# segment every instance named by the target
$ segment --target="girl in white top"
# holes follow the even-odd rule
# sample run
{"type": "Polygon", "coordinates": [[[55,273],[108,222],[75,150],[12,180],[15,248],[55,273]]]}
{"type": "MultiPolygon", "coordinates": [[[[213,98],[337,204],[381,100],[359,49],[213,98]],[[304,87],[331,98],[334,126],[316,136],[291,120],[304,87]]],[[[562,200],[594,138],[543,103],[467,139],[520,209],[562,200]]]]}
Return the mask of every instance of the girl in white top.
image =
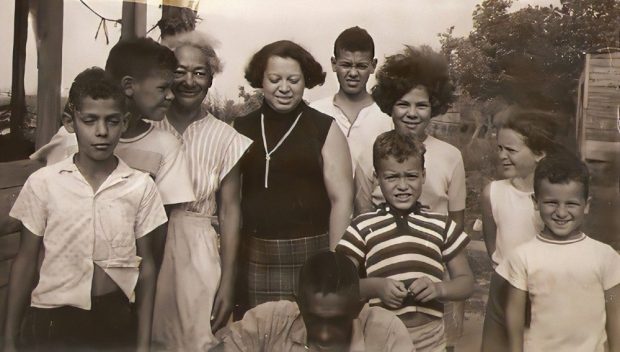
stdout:
{"type": "Polygon", "coordinates": [[[240,175],[237,163],[251,143],[249,139],[238,133],[230,126],[204,111],[202,103],[211,85],[213,75],[221,71],[221,64],[214,51],[210,40],[198,32],[191,32],[164,39],[165,44],[173,49],[179,62],[173,86],[175,98],[165,120],[157,123],[158,127],[170,132],[183,142],[188,160],[196,200],[176,207],[170,217],[168,235],[161,271],[158,279],[153,322],[153,340],[156,346],[168,350],[191,351],[207,351],[217,342],[212,332],[227,321],[231,312],[237,249],[239,241],[240,207],[240,175]],[[218,247],[218,235],[211,224],[217,217],[221,238],[221,259],[218,247]]]}
{"type": "MultiPolygon", "coordinates": [[[[484,188],[482,198],[482,215],[484,240],[494,268],[520,244],[533,239],[543,226],[532,199],[534,171],[538,162],[555,149],[554,135],[557,130],[553,117],[545,112],[531,111],[514,111],[498,132],[497,137],[500,170],[505,179],[491,182],[484,188]]],[[[489,297],[486,310],[483,332],[482,351],[501,351],[508,350],[504,311],[505,295],[509,284],[500,276],[495,271],[491,279],[489,297]]]]}

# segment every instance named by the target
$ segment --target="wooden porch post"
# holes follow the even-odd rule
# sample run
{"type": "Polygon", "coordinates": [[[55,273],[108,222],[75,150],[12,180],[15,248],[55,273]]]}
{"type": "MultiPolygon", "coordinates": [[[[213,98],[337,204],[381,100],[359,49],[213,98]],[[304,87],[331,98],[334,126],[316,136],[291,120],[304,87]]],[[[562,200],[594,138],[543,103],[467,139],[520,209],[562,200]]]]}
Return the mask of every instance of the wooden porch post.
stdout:
{"type": "Polygon", "coordinates": [[[14,27],[12,65],[12,70],[11,99],[10,104],[11,108],[10,129],[10,134],[13,141],[18,142],[23,139],[22,128],[26,112],[25,95],[24,80],[26,57],[26,47],[28,32],[28,18],[29,6],[28,1],[20,0],[15,0],[14,27]]]}
{"type": "Polygon", "coordinates": [[[33,0],[36,10],[36,19],[35,24],[37,40],[38,64],[37,116],[37,126],[35,144],[36,149],[46,144],[57,131],[60,125],[61,104],[60,97],[60,91],[62,72],[63,15],[63,0],[33,0]]]}
{"type": "Polygon", "coordinates": [[[124,0],[122,8],[122,24],[120,41],[143,37],[146,37],[146,18],[147,10],[146,3],[135,0],[124,0]]]}

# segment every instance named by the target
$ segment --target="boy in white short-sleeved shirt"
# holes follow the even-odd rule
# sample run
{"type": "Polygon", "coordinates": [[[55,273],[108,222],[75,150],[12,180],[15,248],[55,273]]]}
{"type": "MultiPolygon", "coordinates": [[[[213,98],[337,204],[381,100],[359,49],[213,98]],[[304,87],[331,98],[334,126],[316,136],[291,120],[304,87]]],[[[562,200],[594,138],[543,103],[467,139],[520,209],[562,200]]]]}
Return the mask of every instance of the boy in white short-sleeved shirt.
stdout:
{"type": "Polygon", "coordinates": [[[545,225],[543,230],[533,239],[518,246],[498,268],[497,272],[509,282],[506,316],[509,342],[511,351],[607,351],[604,344],[609,343],[609,351],[619,351],[620,345],[620,256],[614,249],[585,235],[580,228],[589,210],[588,183],[589,175],[586,165],[567,151],[562,154],[547,156],[537,165],[534,177],[535,206],[545,225]],[[524,328],[526,319],[526,300],[529,296],[531,303],[531,322],[528,330],[524,328]]]}
{"type": "Polygon", "coordinates": [[[121,134],[127,127],[127,118],[123,94],[118,85],[101,76],[101,69],[88,69],[80,83],[76,85],[75,113],[71,117],[63,116],[63,122],[68,131],[75,132],[78,142],[78,153],[54,165],[42,168],[29,177],[10,212],[11,216],[21,221],[23,225],[19,251],[13,263],[9,282],[7,319],[4,334],[6,351],[14,349],[23,314],[29,297],[32,315],[31,340],[28,347],[45,350],[106,349],[133,348],[148,349],[149,343],[156,276],[152,253],[152,231],[167,221],[161,199],[153,182],[148,174],[132,169],[113,154],[121,134]],[[38,282],[34,288],[39,250],[42,245],[44,254],[38,282]],[[132,314],[134,301],[137,315],[132,314]]]}

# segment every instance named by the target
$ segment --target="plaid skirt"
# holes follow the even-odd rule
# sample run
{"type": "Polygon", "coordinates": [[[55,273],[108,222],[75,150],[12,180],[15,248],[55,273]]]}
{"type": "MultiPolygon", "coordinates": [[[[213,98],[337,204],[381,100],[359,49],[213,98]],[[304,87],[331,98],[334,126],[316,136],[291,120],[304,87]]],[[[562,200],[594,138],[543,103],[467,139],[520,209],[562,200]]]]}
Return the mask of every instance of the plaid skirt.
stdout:
{"type": "Polygon", "coordinates": [[[307,259],[317,253],[329,250],[329,240],[328,233],[316,236],[293,239],[269,240],[251,237],[247,243],[247,256],[248,260],[247,273],[247,299],[248,309],[269,301],[287,300],[295,301],[294,293],[297,289],[299,272],[301,267],[307,259]]]}

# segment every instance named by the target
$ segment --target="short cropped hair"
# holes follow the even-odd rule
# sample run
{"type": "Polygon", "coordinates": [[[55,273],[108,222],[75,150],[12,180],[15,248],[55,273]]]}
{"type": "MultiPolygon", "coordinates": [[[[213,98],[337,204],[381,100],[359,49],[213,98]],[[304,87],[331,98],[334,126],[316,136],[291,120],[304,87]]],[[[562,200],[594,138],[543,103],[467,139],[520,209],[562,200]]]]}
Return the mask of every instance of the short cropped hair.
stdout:
{"type": "Polygon", "coordinates": [[[143,79],[151,74],[155,71],[161,70],[174,72],[178,65],[177,59],[172,51],[168,48],[156,42],[150,38],[139,38],[121,41],[111,48],[106,64],[105,69],[119,85],[121,80],[124,76],[130,76],[136,79],[143,79]]]}
{"type": "Polygon", "coordinates": [[[348,296],[351,300],[360,301],[359,281],[358,270],[350,259],[342,253],[329,251],[324,251],[314,255],[307,260],[302,267],[299,274],[299,280],[297,296],[300,301],[305,304],[306,295],[319,293],[326,295],[331,293],[348,296]]]}
{"type": "Polygon", "coordinates": [[[533,152],[539,155],[543,153],[548,154],[556,151],[559,147],[556,141],[558,127],[558,117],[551,113],[538,110],[525,110],[517,109],[509,115],[507,120],[502,124],[501,128],[513,130],[523,136],[523,140],[526,146],[533,152]]]}
{"type": "Polygon", "coordinates": [[[587,199],[589,195],[589,171],[587,165],[574,154],[566,149],[560,149],[552,154],[545,156],[537,165],[534,175],[534,192],[537,197],[539,195],[541,182],[546,179],[553,184],[566,184],[572,181],[583,184],[584,199],[587,199]]]}
{"type": "Polygon", "coordinates": [[[109,75],[102,69],[98,67],[91,67],[78,74],[70,87],[68,100],[64,112],[73,118],[75,111],[81,110],[83,101],[87,96],[95,100],[102,99],[113,99],[117,104],[122,113],[126,111],[125,96],[123,91],[119,85],[111,79],[109,75]]]}
{"type": "Polygon", "coordinates": [[[206,64],[212,77],[222,71],[222,64],[214,49],[218,45],[217,41],[204,33],[199,31],[191,31],[189,32],[184,32],[174,35],[165,37],[162,41],[164,45],[174,51],[176,49],[185,46],[195,47],[203,52],[207,58],[206,64]]]}
{"type": "Polygon", "coordinates": [[[391,130],[383,133],[377,137],[373,145],[373,166],[378,174],[380,171],[380,161],[388,159],[390,156],[400,163],[411,157],[418,158],[421,162],[422,167],[424,167],[425,161],[424,156],[426,149],[423,143],[416,137],[399,133],[395,130],[391,130]]]}
{"type": "Polygon", "coordinates": [[[391,115],[394,104],[411,90],[422,85],[428,93],[431,106],[431,117],[446,113],[454,98],[454,87],[450,80],[448,63],[444,56],[432,50],[429,46],[424,45],[419,47],[407,46],[402,53],[395,54],[387,57],[384,64],[376,74],[377,83],[372,92],[372,96],[382,112],[391,115]]]}
{"type": "Polygon", "coordinates": [[[265,46],[253,55],[245,71],[245,77],[252,88],[262,88],[262,83],[268,59],[274,56],[293,59],[299,63],[303,74],[306,88],[311,88],[324,83],[326,74],[323,70],[321,66],[308,51],[299,45],[289,40],[281,40],[269,44],[265,46]]]}
{"type": "Polygon", "coordinates": [[[334,45],[334,58],[337,58],[341,50],[344,50],[352,52],[368,52],[371,54],[371,58],[374,58],[375,52],[375,47],[373,39],[365,29],[356,26],[344,30],[337,38],[334,45]]]}

